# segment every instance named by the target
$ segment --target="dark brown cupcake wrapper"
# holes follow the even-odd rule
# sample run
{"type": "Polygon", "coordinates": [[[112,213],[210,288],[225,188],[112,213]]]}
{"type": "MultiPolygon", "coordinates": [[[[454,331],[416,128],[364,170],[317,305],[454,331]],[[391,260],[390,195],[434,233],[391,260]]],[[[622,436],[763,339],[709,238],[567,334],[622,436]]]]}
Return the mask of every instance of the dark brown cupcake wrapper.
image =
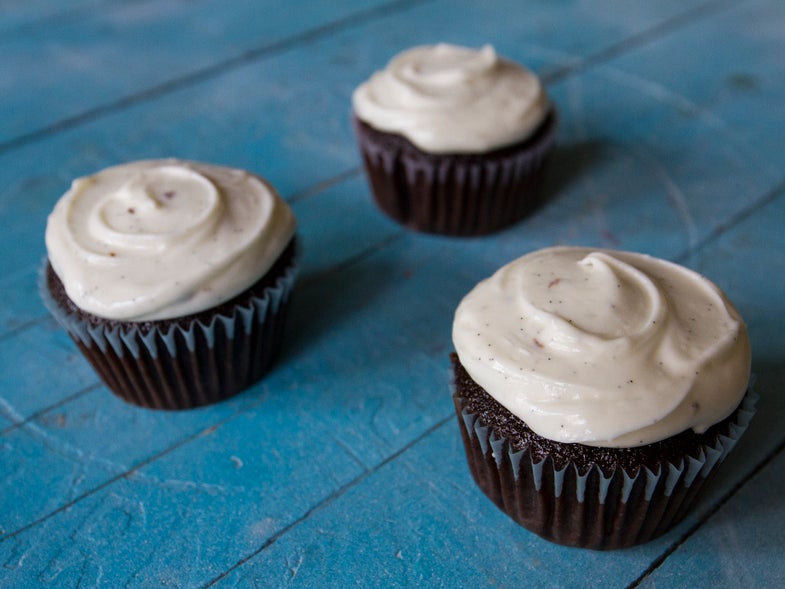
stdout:
{"type": "Polygon", "coordinates": [[[77,345],[110,390],[126,401],[143,407],[161,409],[185,409],[211,404],[235,395],[259,380],[269,369],[280,349],[288,301],[297,276],[296,255],[273,284],[247,298],[244,303],[235,305],[226,313],[217,313],[211,316],[200,315],[182,322],[170,321],[138,323],[128,322],[94,322],[65,308],[52,296],[47,279],[48,260],[44,260],[39,275],[39,292],[46,307],[77,345]]]}
{"type": "Polygon", "coordinates": [[[552,111],[532,137],[516,145],[482,154],[432,154],[421,151],[402,136],[380,132],[353,116],[352,121],[373,195],[379,208],[397,222],[418,231],[457,236],[479,235],[494,232],[518,221],[534,210],[543,201],[542,186],[546,162],[555,142],[556,128],[556,114],[552,111]]]}
{"type": "Polygon", "coordinates": [[[572,461],[558,469],[551,458],[535,459],[527,447],[515,452],[506,439],[498,437],[489,426],[483,424],[479,416],[465,408],[464,399],[457,394],[453,396],[470,472],[480,489],[505,513],[522,526],[548,540],[564,545],[596,549],[617,549],[644,543],[668,531],[684,517],[702,489],[746,430],[755,411],[756,393],[748,390],[727,433],[718,435],[714,444],[702,446],[695,455],[686,455],[679,463],[665,462],[654,471],[643,467],[632,473],[620,466],[608,475],[593,463],[584,472],[572,461]]]}

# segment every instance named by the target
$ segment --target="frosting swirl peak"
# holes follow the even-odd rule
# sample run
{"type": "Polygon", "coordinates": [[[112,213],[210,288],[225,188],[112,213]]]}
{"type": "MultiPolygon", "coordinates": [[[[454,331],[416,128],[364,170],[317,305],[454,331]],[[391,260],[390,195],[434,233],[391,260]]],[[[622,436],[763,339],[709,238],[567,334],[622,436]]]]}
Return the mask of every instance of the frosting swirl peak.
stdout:
{"type": "Polygon", "coordinates": [[[242,170],[200,163],[170,159],[141,161],[108,168],[96,174],[74,180],[70,189],[57,203],[47,222],[46,241],[49,260],[72,301],[83,310],[104,318],[133,321],[168,319],[195,313],[224,302],[251,286],[270,268],[295,233],[295,219],[288,206],[267,183],[258,177],[242,170]]]}
{"type": "Polygon", "coordinates": [[[359,86],[353,94],[353,106],[356,116],[378,130],[400,134],[425,151],[433,153],[482,153],[522,141],[533,133],[549,112],[549,101],[537,76],[522,66],[499,57],[489,44],[478,50],[443,43],[435,45],[415,47],[395,56],[384,69],[373,74],[369,80],[359,86]]]}
{"type": "Polygon", "coordinates": [[[746,389],[750,367],[750,349],[746,329],[734,307],[714,284],[687,268],[641,254],[575,247],[560,247],[541,250],[515,260],[475,287],[458,306],[453,327],[453,340],[462,364],[476,382],[539,435],[557,441],[611,447],[629,447],[656,442],[691,428],[699,433],[728,416],[738,405],[746,389]]]}

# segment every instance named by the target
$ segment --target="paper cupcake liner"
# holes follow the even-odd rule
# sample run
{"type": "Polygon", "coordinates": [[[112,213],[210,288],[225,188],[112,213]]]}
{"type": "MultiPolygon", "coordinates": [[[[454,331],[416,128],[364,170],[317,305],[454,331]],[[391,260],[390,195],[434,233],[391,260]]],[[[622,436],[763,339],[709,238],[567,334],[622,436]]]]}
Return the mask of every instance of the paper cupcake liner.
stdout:
{"type": "Polygon", "coordinates": [[[297,276],[296,255],[273,284],[247,297],[230,309],[210,315],[203,313],[178,320],[138,323],[130,322],[92,321],[65,308],[52,296],[47,279],[48,260],[44,260],[39,275],[39,292],[47,308],[76,344],[110,390],[126,401],[143,407],[159,409],[185,409],[211,404],[235,395],[259,380],[267,372],[280,351],[283,330],[289,298],[297,276]]]}
{"type": "Polygon", "coordinates": [[[520,220],[541,204],[544,196],[541,189],[547,160],[555,143],[556,114],[552,111],[533,137],[517,145],[482,154],[431,154],[421,151],[403,137],[378,131],[353,116],[352,121],[376,205],[394,220],[414,230],[445,235],[464,236],[487,234],[501,229],[520,220]]]}
{"type": "Polygon", "coordinates": [[[499,437],[475,414],[465,408],[464,399],[457,394],[453,396],[470,472],[480,489],[505,513],[525,528],[550,541],[564,545],[602,550],[628,547],[649,541],[669,530],[684,517],[747,427],[754,413],[758,394],[748,391],[725,434],[718,434],[713,444],[705,445],[676,463],[664,461],[654,470],[641,466],[635,473],[618,467],[607,476],[594,462],[582,470],[572,461],[557,469],[552,458],[536,459],[527,447],[515,452],[507,440],[499,437]]]}

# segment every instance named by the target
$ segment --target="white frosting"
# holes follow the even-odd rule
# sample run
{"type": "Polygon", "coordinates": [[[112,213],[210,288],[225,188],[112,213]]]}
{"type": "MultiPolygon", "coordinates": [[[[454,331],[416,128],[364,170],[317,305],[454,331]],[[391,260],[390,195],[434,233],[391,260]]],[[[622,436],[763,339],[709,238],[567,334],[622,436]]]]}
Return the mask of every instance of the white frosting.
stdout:
{"type": "Polygon", "coordinates": [[[174,318],[202,311],[230,299],[250,286],[266,273],[294,235],[296,223],[291,209],[264,180],[246,171],[201,163],[172,160],[142,161],[116,166],[74,181],[70,189],[57,203],[47,222],[46,239],[49,261],[64,285],[69,298],[81,309],[104,318],[137,321],[174,318]]]}
{"type": "Polygon", "coordinates": [[[489,44],[479,50],[445,44],[412,48],[394,57],[384,70],[374,73],[371,78],[356,89],[353,95],[353,108],[357,117],[378,130],[400,134],[424,151],[435,153],[481,153],[522,141],[534,132],[549,112],[549,101],[542,85],[536,75],[519,65],[499,57],[489,44]]]}
{"type": "Polygon", "coordinates": [[[536,251],[505,266],[477,286],[461,301],[454,318],[453,339],[458,356],[471,378],[539,435],[556,441],[610,447],[632,447],[665,439],[690,428],[699,433],[733,413],[747,389],[750,367],[750,347],[745,325],[732,305],[712,282],[685,267],[640,254],[575,247],[558,247],[536,251]]]}

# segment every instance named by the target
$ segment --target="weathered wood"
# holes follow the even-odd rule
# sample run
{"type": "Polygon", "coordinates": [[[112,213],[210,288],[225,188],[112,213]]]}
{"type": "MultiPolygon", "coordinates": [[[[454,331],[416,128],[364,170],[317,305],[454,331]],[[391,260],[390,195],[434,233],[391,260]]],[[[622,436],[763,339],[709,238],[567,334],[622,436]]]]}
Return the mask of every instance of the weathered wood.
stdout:
{"type": "Polygon", "coordinates": [[[779,552],[785,516],[779,502],[784,435],[785,271],[785,119],[784,4],[775,0],[648,3],[644,6],[602,2],[437,1],[260,3],[79,1],[69,4],[41,1],[0,8],[0,281],[0,586],[281,586],[441,586],[622,587],[641,580],[643,586],[773,586],[785,576],[779,552]],[[561,242],[638,250],[682,262],[715,280],[738,306],[750,329],[760,409],[750,430],[692,514],[664,538],[631,550],[604,554],[552,546],[513,524],[476,489],[467,470],[448,389],[451,315],[463,294],[497,267],[529,250],[561,242]],[[303,243],[302,271],[281,359],[268,377],[235,399],[194,411],[165,413],[136,409],[111,395],[42,307],[35,290],[47,213],[73,177],[125,160],[171,155],[244,167],[266,176],[294,206],[303,243]],[[370,199],[348,123],[353,87],[405,46],[442,40],[478,45],[485,42],[542,73],[560,113],[559,145],[548,182],[550,201],[531,218],[495,236],[455,240],[407,232],[376,211],[370,199]]]}

